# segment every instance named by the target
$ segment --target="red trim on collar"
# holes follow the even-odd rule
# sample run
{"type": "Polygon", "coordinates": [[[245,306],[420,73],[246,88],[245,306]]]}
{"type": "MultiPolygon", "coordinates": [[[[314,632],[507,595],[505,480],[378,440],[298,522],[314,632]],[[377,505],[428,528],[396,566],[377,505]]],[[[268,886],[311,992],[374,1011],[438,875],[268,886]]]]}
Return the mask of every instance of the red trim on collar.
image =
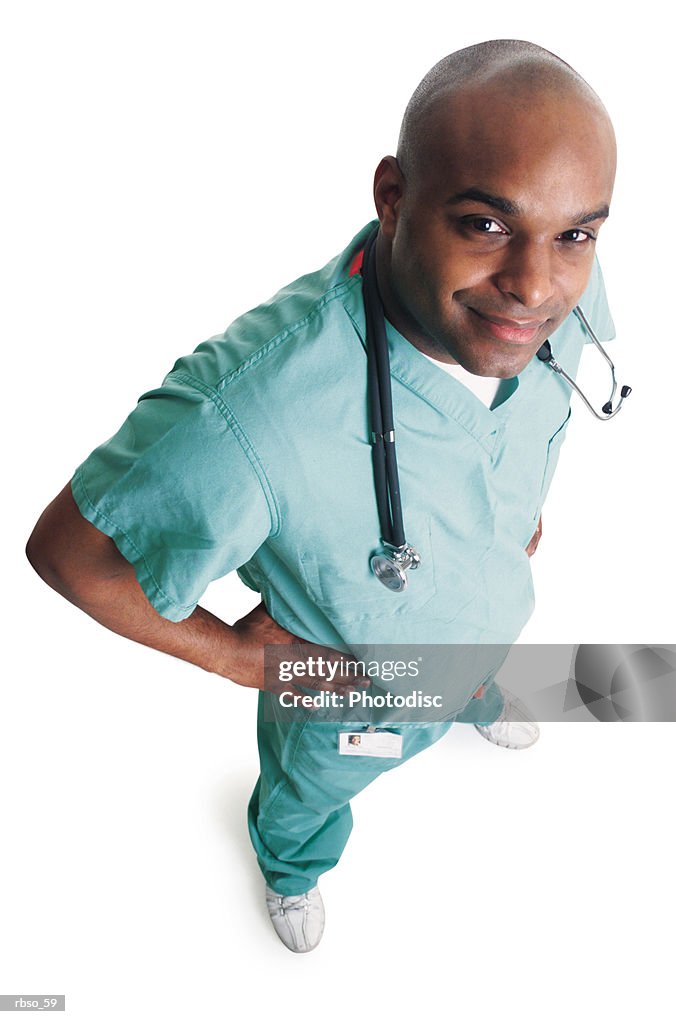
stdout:
{"type": "Polygon", "coordinates": [[[363,248],[354,258],[350,268],[349,275],[350,278],[361,272],[362,267],[363,263],[364,251],[363,248]]]}

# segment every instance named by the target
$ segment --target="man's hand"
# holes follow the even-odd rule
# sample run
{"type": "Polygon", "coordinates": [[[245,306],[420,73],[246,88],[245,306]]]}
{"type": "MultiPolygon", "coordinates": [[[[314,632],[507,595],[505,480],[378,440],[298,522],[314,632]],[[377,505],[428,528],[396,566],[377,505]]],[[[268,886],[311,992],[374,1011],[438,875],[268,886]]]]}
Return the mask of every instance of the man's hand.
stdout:
{"type": "MultiPolygon", "coordinates": [[[[272,618],[262,602],[245,616],[236,622],[232,628],[237,638],[238,660],[234,680],[242,685],[265,690],[269,692],[289,692],[302,696],[302,692],[292,683],[279,681],[281,661],[306,662],[310,657],[334,665],[339,662],[346,663],[353,659],[331,648],[313,644],[287,631],[272,618]],[[264,648],[273,644],[277,649],[266,653],[264,648]]],[[[369,678],[351,672],[335,670],[333,682],[323,675],[299,676],[299,685],[306,689],[345,693],[352,692],[355,688],[369,686],[369,678]]]]}
{"type": "Polygon", "coordinates": [[[531,557],[535,553],[542,535],[542,517],[540,517],[537,528],[534,534],[525,550],[528,556],[531,557]]]}

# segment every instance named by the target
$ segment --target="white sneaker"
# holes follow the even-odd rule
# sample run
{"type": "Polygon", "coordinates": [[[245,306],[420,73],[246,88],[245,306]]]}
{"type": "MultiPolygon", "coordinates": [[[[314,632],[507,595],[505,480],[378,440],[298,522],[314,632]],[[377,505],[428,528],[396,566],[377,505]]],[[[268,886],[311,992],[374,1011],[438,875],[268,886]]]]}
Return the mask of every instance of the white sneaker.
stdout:
{"type": "Polygon", "coordinates": [[[325,918],[324,906],[318,886],[303,894],[292,896],[283,896],[274,892],[270,887],[266,885],[266,904],[273,925],[277,934],[286,947],[297,954],[313,950],[319,943],[323,933],[325,918]]]}
{"type": "Polygon", "coordinates": [[[501,689],[504,700],[504,708],[496,721],[488,725],[474,725],[478,732],[486,739],[500,746],[512,749],[524,749],[534,744],[540,736],[540,730],[538,724],[532,720],[524,703],[508,691],[501,689]]]}

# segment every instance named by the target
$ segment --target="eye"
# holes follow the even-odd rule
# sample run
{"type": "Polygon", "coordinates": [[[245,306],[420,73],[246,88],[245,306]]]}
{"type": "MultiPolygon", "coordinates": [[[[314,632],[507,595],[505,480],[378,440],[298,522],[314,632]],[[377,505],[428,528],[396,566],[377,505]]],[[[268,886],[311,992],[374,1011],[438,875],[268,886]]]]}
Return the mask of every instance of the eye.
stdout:
{"type": "Polygon", "coordinates": [[[592,242],[596,240],[596,236],[590,232],[579,229],[572,229],[563,233],[559,237],[563,240],[578,245],[583,244],[588,242],[592,242]]]}
{"type": "Polygon", "coordinates": [[[504,228],[497,222],[491,218],[481,217],[473,217],[468,222],[471,227],[480,233],[487,234],[491,233],[494,234],[505,234],[506,232],[504,228]]]}

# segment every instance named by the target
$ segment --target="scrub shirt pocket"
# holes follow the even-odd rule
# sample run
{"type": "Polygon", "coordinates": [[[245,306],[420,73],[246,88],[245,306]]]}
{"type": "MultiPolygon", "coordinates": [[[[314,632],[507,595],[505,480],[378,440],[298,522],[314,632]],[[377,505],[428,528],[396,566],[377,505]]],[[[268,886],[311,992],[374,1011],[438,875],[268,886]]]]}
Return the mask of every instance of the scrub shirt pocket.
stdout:
{"type": "Polygon", "coordinates": [[[551,438],[548,443],[547,455],[543,477],[540,490],[540,495],[536,510],[533,516],[533,521],[537,522],[540,516],[543,504],[547,495],[558,460],[560,449],[564,439],[571,414],[571,409],[569,408],[568,413],[564,421],[551,438]]]}

